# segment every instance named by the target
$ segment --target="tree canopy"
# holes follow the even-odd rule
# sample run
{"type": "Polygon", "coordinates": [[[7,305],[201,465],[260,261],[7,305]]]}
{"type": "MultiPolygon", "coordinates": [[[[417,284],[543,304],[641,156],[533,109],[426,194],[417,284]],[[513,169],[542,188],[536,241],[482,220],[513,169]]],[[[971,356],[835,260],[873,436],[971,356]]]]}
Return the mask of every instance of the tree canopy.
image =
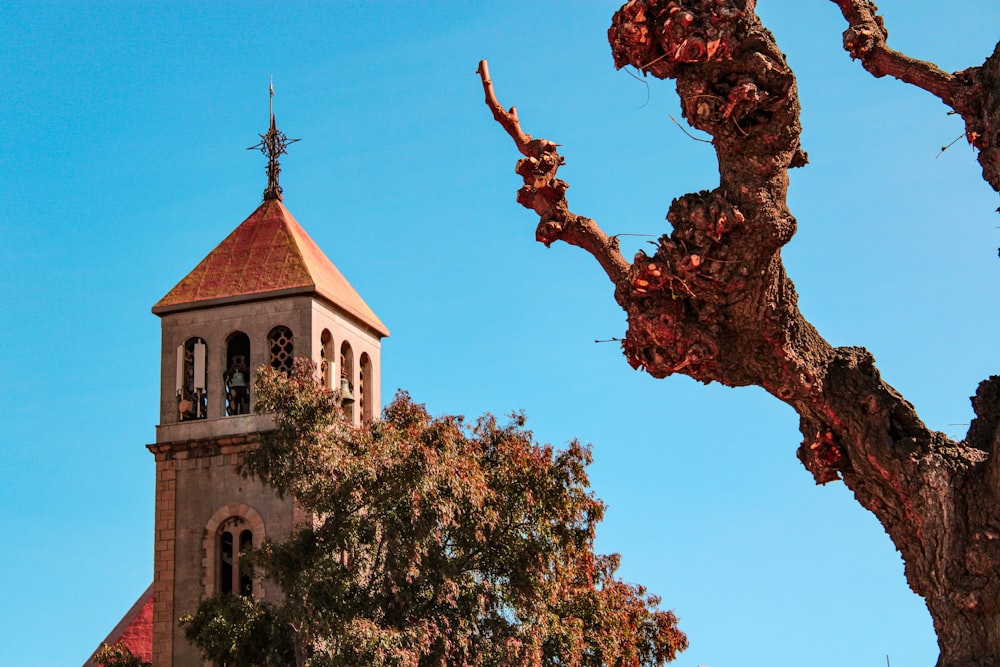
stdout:
{"type": "Polygon", "coordinates": [[[503,423],[488,413],[471,423],[457,416],[434,417],[402,391],[385,410],[382,419],[353,429],[344,421],[338,394],[320,386],[310,363],[299,361],[290,377],[264,366],[254,386],[258,410],[275,414],[276,430],[265,434],[259,447],[246,454],[242,472],[268,483],[283,497],[292,496],[309,517],[285,543],[268,542],[248,555],[255,568],[279,586],[284,597],[273,604],[226,595],[207,599],[185,623],[187,636],[211,659],[224,665],[287,664],[293,654],[298,665],[659,665],[671,660],[688,645],[673,612],[658,610],[659,598],[615,577],[620,557],[594,553],[595,530],[606,508],[589,490],[586,468],[591,460],[590,448],[574,440],[563,450],[535,443],[520,413],[503,423]]]}
{"type": "Polygon", "coordinates": [[[152,667],[152,663],[144,660],[139,656],[135,655],[124,642],[120,641],[113,645],[103,644],[99,650],[92,656],[92,660],[101,667],[152,667]]]}

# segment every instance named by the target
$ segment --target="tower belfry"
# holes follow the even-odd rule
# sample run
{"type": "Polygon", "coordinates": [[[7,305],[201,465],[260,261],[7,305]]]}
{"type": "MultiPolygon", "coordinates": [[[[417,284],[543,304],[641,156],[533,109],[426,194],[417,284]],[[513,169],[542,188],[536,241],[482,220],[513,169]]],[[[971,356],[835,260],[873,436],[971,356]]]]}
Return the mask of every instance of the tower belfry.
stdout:
{"type": "Polygon", "coordinates": [[[262,483],[242,478],[235,472],[242,453],[259,442],[260,434],[274,427],[271,415],[254,413],[253,379],[262,365],[289,372],[296,356],[312,358],[326,388],[347,390],[355,400],[344,408],[354,425],[376,418],[380,412],[380,340],[390,332],[282,203],[278,159],[293,141],[277,130],[272,105],[269,128],[257,146],[268,159],[264,201],[151,309],[162,321],[160,418],[155,443],[147,446],[156,457],[156,488],[153,663],[158,667],[202,665],[199,652],[185,640],[176,619],[195,610],[202,598],[219,593],[268,598],[281,595],[275,585],[251,576],[238,560],[244,547],[287,538],[296,522],[303,519],[291,498],[281,499],[262,483]]]}

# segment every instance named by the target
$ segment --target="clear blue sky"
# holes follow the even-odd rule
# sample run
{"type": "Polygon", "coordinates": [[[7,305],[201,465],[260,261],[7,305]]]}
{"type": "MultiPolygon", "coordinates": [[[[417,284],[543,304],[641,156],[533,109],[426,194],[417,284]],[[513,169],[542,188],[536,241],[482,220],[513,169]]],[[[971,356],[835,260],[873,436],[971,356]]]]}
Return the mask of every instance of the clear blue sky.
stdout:
{"type": "MultiPolygon", "coordinates": [[[[83,661],[152,579],[153,459],[147,450],[157,418],[159,323],[148,309],[257,206],[265,182],[263,157],[247,149],[267,127],[267,78],[274,76],[278,125],[299,141],[282,163],[285,203],[393,332],[383,347],[385,401],[401,386],[436,413],[526,412],[538,438],[560,445],[574,436],[594,444],[593,487],[610,506],[598,540],[601,550],[623,553],[623,577],[647,586],[679,614],[692,646],[674,663],[682,667],[864,666],[931,667],[937,648],[924,604],[906,587],[901,561],[884,532],[839,483],[817,488],[793,454],[800,439],[794,412],[759,390],[700,385],[680,376],[659,382],[629,369],[616,344],[592,341],[622,335],[625,321],[595,261],[568,245],[546,249],[532,240],[536,219],[514,203],[516,150],[485,108],[475,66],[487,57],[501,103],[518,106],[526,132],[562,143],[571,205],[612,233],[661,234],[671,198],[718,184],[712,147],[687,138],[667,116],[680,117],[672,83],[638,81],[613,69],[605,36],[616,2],[53,3],[6,0],[0,7],[2,245],[0,249],[0,317],[5,343],[0,365],[0,667],[76,665],[83,661]]],[[[874,80],[840,48],[843,21],[831,1],[761,0],[760,11],[799,76],[809,167],[793,172],[790,203],[801,230],[783,253],[806,314],[832,343],[872,349],[886,378],[912,401],[929,425],[957,437],[964,433],[976,383],[997,369],[998,196],[987,187],[964,140],[936,157],[963,129],[938,100],[893,80],[874,80]]],[[[894,46],[953,71],[981,63],[1000,36],[1000,7],[995,0],[942,4],[929,0],[881,0],[894,46]]],[[[646,239],[627,236],[630,256],[646,239]]]]}

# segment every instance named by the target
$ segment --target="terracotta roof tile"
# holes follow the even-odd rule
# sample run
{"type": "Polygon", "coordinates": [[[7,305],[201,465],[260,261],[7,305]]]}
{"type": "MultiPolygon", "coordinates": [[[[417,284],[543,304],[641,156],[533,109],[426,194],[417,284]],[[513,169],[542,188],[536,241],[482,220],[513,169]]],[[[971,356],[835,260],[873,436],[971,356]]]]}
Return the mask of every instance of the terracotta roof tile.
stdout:
{"type": "Polygon", "coordinates": [[[264,202],[152,308],[157,315],[213,305],[220,302],[250,300],[291,293],[305,293],[318,294],[385,337],[390,332],[278,199],[271,199],[264,202]]]}

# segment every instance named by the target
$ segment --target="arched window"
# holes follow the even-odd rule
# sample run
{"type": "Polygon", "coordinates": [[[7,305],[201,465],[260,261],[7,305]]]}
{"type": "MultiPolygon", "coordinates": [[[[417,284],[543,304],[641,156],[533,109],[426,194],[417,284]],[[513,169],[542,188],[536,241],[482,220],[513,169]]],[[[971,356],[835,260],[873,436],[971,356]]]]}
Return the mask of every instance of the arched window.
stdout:
{"type": "Polygon", "coordinates": [[[232,416],[249,414],[250,402],[250,373],[249,369],[250,351],[250,340],[246,333],[240,332],[235,332],[227,339],[226,360],[224,375],[226,406],[226,416],[232,416]]]}
{"type": "Polygon", "coordinates": [[[259,599],[264,597],[264,581],[249,570],[244,561],[248,548],[262,545],[266,535],[263,519],[255,509],[242,503],[229,503],[216,511],[209,521],[204,532],[204,566],[202,583],[206,595],[229,593],[252,596],[259,599]]]}
{"type": "Polygon", "coordinates": [[[293,334],[289,328],[284,326],[277,326],[271,330],[268,336],[269,352],[269,363],[272,368],[288,374],[292,371],[294,360],[293,334]]]}
{"type": "Polygon", "coordinates": [[[333,354],[333,337],[329,330],[325,329],[321,333],[320,368],[320,376],[322,384],[325,388],[332,389],[334,359],[333,354]]]}
{"type": "Polygon", "coordinates": [[[371,422],[373,419],[373,403],[372,399],[373,383],[372,365],[370,357],[367,353],[362,353],[360,361],[358,396],[357,400],[360,402],[360,414],[362,422],[371,422]]]}
{"type": "Polygon", "coordinates": [[[354,361],[353,352],[349,343],[345,340],[342,344],[340,352],[340,386],[342,403],[348,423],[353,423],[354,407],[355,398],[353,394],[354,390],[354,385],[353,381],[354,373],[354,361]]]}
{"type": "Polygon", "coordinates": [[[253,594],[253,582],[248,568],[241,565],[241,557],[245,556],[248,548],[254,546],[253,532],[249,528],[247,522],[240,517],[233,517],[223,523],[218,532],[218,592],[223,594],[232,593],[249,596],[253,594]]]}
{"type": "Polygon", "coordinates": [[[207,378],[207,349],[204,339],[197,337],[191,337],[177,348],[176,367],[176,390],[179,420],[184,421],[196,419],[203,419],[207,417],[207,394],[206,390],[207,378]]]}

